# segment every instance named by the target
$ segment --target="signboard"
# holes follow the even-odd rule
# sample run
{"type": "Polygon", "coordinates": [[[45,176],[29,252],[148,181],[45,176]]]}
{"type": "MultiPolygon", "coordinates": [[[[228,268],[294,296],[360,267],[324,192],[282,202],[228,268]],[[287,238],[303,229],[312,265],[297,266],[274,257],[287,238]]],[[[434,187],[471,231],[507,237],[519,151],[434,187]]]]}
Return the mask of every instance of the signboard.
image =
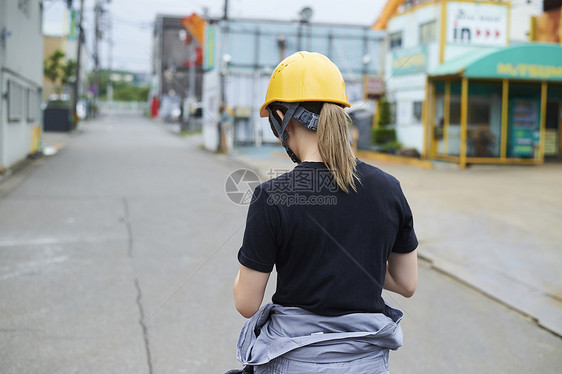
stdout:
{"type": "Polygon", "coordinates": [[[427,68],[427,48],[425,44],[411,48],[407,48],[396,50],[392,52],[392,75],[396,76],[419,73],[424,73],[427,68]]]}
{"type": "Polygon", "coordinates": [[[509,153],[511,157],[516,157],[531,158],[535,156],[535,149],[538,149],[539,139],[539,104],[538,100],[520,99],[513,99],[511,104],[510,127],[510,136],[509,153]]]}
{"type": "Polygon", "coordinates": [[[195,13],[194,12],[191,16],[183,18],[181,20],[182,25],[188,30],[190,34],[197,42],[201,46],[204,42],[204,36],[206,21],[195,13]]]}
{"type": "Polygon", "coordinates": [[[562,80],[562,65],[555,66],[551,65],[545,65],[516,63],[503,63],[499,62],[496,67],[498,75],[516,78],[541,80],[543,79],[550,80],[562,80]]]}
{"type": "Polygon", "coordinates": [[[506,3],[497,5],[476,3],[458,2],[449,2],[447,5],[447,21],[446,40],[448,44],[478,45],[485,46],[505,46],[508,42],[508,7],[506,3]]]}
{"type": "Polygon", "coordinates": [[[73,9],[70,11],[69,24],[69,29],[67,37],[68,40],[77,40],[78,34],[77,17],[78,19],[77,10],[73,9]]]}
{"type": "Polygon", "coordinates": [[[464,69],[464,76],[468,78],[514,79],[523,80],[533,80],[538,81],[545,80],[562,82],[562,46],[551,44],[540,44],[530,43],[495,49],[483,56],[462,66],[457,66],[453,72],[456,73],[464,69]]]}
{"type": "Polygon", "coordinates": [[[207,26],[205,29],[205,39],[203,59],[204,61],[204,67],[205,71],[211,70],[215,67],[215,63],[216,55],[215,57],[216,47],[216,30],[215,26],[207,26]]]}
{"type": "Polygon", "coordinates": [[[364,93],[366,98],[377,98],[383,95],[385,90],[385,83],[383,77],[371,76],[366,76],[364,83],[364,93]]]}

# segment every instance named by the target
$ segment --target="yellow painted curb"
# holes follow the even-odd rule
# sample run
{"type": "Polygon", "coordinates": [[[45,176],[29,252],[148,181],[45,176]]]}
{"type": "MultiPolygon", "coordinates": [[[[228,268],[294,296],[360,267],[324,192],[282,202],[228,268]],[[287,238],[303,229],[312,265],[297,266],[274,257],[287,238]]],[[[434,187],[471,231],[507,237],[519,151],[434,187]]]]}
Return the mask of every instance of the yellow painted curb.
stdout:
{"type": "Polygon", "coordinates": [[[361,159],[368,159],[378,161],[415,166],[424,169],[433,169],[433,164],[428,160],[422,160],[417,158],[395,155],[365,150],[357,150],[356,155],[361,159]]]}

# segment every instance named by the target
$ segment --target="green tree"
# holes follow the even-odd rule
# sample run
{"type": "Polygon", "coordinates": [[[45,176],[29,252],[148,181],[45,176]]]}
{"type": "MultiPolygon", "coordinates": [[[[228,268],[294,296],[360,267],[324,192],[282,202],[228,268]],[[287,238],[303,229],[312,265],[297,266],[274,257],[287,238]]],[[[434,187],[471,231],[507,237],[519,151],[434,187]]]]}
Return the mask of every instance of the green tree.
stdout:
{"type": "Polygon", "coordinates": [[[64,87],[71,83],[76,73],[76,62],[70,59],[65,62],[65,53],[58,49],[57,49],[46,59],[44,61],[44,68],[43,72],[45,77],[52,82],[56,93],[60,95],[63,91],[64,87]]]}
{"type": "Polygon", "coordinates": [[[383,95],[379,104],[380,111],[379,120],[378,122],[379,126],[372,129],[371,138],[373,144],[382,145],[382,150],[388,152],[394,152],[402,146],[397,140],[396,129],[387,127],[391,122],[391,111],[390,104],[383,95]]]}
{"type": "Polygon", "coordinates": [[[138,101],[143,102],[148,99],[149,87],[138,87],[130,85],[119,85],[114,91],[114,101],[138,101]]]}
{"type": "Polygon", "coordinates": [[[61,82],[64,86],[69,84],[74,80],[76,73],[76,63],[74,60],[70,59],[63,65],[62,69],[62,73],[61,82]]]}
{"type": "Polygon", "coordinates": [[[386,100],[387,99],[383,96],[380,101],[379,105],[380,109],[379,126],[383,127],[391,123],[391,116],[390,103],[386,100]]]}
{"type": "Polygon", "coordinates": [[[65,54],[61,50],[57,49],[46,59],[44,61],[44,75],[47,79],[53,83],[56,93],[58,94],[62,93],[62,86],[58,84],[60,79],[62,75],[62,70],[64,63],[64,58],[65,54]]]}
{"type": "MultiPolygon", "coordinates": [[[[144,101],[148,100],[149,87],[143,86],[139,86],[135,77],[135,79],[131,82],[123,80],[112,80],[113,100],[118,101],[144,101]]],[[[121,70],[105,70],[99,70],[98,75],[98,97],[102,100],[107,100],[107,90],[109,79],[112,74],[120,75],[127,74],[133,74],[129,72],[121,70]]],[[[88,73],[88,81],[91,86],[93,83],[93,72],[88,73]]]]}
{"type": "MultiPolygon", "coordinates": [[[[104,99],[106,98],[107,92],[107,83],[109,79],[109,74],[111,73],[107,70],[100,70],[98,73],[98,94],[99,98],[104,99]]],[[[93,71],[92,71],[88,73],[88,80],[89,86],[92,86],[94,82],[94,76],[93,71]]],[[[115,83],[114,85],[114,90],[115,88],[115,83]]]]}

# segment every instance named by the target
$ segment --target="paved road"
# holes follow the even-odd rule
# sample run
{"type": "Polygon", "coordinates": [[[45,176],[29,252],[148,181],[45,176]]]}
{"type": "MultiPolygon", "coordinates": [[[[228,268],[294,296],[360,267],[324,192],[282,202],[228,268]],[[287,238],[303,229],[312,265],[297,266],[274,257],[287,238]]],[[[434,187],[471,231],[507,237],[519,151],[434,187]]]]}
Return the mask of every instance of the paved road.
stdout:
{"type": "MultiPolygon", "coordinates": [[[[0,185],[0,372],[5,373],[221,373],[238,366],[235,357],[235,342],[244,319],[235,313],[231,293],[231,285],[238,266],[235,256],[242,237],[246,208],[230,202],[224,193],[224,183],[229,173],[241,166],[227,157],[214,155],[200,149],[195,139],[183,139],[144,119],[132,116],[105,117],[84,125],[82,133],[76,136],[56,156],[38,161],[0,185]]],[[[386,300],[405,309],[405,346],[391,356],[391,367],[395,373],[525,373],[529,372],[556,373],[562,365],[562,339],[536,326],[534,322],[422,263],[419,290],[411,300],[387,294],[386,300]]]]}

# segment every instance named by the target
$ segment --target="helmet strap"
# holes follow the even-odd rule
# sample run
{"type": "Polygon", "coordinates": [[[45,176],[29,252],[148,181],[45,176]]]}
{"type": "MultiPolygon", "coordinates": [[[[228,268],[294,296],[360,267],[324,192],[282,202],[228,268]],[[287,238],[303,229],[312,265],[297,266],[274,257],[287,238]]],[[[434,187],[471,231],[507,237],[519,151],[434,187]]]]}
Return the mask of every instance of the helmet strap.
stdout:
{"type": "Polygon", "coordinates": [[[318,125],[319,115],[308,110],[302,106],[299,105],[295,111],[293,117],[307,128],[313,131],[317,131],[318,125]]]}
{"type": "Polygon", "coordinates": [[[290,148],[286,141],[289,135],[285,130],[290,120],[294,115],[300,104],[298,103],[283,103],[283,106],[287,107],[287,111],[285,114],[281,123],[277,119],[275,114],[274,116],[270,106],[267,107],[269,114],[271,120],[277,132],[281,139],[281,142],[287,153],[293,162],[298,163],[302,162],[300,160],[290,148]]]}

